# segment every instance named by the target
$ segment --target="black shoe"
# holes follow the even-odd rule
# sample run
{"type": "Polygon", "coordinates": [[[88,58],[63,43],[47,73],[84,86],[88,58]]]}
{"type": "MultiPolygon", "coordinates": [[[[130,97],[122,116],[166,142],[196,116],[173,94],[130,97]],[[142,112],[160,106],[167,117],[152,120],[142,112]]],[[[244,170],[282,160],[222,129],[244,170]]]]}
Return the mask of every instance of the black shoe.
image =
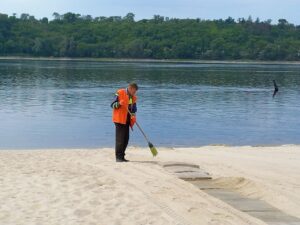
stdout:
{"type": "Polygon", "coordinates": [[[124,160],[119,158],[116,158],[116,162],[124,162],[124,160]]]}
{"type": "Polygon", "coordinates": [[[129,162],[129,160],[128,160],[124,158],[123,157],[123,162],[129,162]]]}

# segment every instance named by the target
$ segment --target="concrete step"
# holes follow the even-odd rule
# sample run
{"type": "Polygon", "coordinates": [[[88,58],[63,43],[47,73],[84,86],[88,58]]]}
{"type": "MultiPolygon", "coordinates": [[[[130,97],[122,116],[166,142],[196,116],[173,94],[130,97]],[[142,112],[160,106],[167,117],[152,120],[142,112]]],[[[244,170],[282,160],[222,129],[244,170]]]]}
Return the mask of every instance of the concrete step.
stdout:
{"type": "Polygon", "coordinates": [[[184,163],[178,162],[165,162],[160,165],[162,166],[169,172],[173,174],[179,178],[185,180],[189,181],[194,180],[202,180],[211,179],[211,176],[205,171],[201,169],[200,169],[199,165],[193,164],[184,163]]]}

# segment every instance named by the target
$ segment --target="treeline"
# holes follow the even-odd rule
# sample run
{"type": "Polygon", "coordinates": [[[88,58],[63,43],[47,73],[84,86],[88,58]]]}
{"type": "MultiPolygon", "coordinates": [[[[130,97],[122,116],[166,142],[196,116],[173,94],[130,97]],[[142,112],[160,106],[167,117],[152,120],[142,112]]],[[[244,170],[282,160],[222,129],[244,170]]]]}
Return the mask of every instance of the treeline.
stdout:
{"type": "Polygon", "coordinates": [[[47,18],[38,19],[28,14],[23,14],[18,17],[13,15],[0,14],[0,56],[22,56],[87,57],[126,58],[178,59],[233,60],[300,60],[300,26],[293,25],[284,19],[280,19],[277,24],[272,24],[271,20],[264,21],[254,20],[250,17],[236,20],[230,17],[224,20],[181,19],[171,18],[156,15],[151,19],[146,19],[135,21],[135,14],[129,13],[123,17],[118,16],[108,17],[96,17],[71,13],[62,14],[54,13],[52,21],[47,18]]]}

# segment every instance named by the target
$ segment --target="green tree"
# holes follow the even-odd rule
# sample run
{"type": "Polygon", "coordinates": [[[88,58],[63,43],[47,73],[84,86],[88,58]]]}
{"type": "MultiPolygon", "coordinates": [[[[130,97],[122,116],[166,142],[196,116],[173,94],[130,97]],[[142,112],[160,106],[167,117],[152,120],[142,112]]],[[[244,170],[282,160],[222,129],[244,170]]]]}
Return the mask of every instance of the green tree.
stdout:
{"type": "Polygon", "coordinates": [[[177,58],[188,59],[209,59],[230,60],[234,59],[271,60],[300,60],[300,26],[296,26],[281,18],[277,24],[272,24],[270,20],[262,21],[258,18],[253,22],[252,17],[235,19],[230,17],[224,20],[180,19],[176,18],[167,18],[155,14],[152,19],[143,19],[136,22],[134,13],[129,13],[123,17],[119,16],[106,17],[102,16],[95,17],[68,12],[64,14],[53,13],[53,20],[49,20],[45,17],[39,20],[26,13],[21,14],[18,18],[16,14],[10,15],[0,14],[0,55],[15,55],[69,57],[109,57],[173,59],[177,58]]]}
{"type": "Polygon", "coordinates": [[[131,13],[128,13],[123,19],[126,21],[130,22],[134,22],[135,14],[131,13]]]}

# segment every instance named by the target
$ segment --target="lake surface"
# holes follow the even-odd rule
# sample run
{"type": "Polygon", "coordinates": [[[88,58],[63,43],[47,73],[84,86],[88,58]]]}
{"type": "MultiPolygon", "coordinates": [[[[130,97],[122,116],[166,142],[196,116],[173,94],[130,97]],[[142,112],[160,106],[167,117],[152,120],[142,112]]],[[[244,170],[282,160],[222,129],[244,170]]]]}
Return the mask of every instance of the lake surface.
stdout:
{"type": "MultiPolygon", "coordinates": [[[[0,149],[21,148],[31,148],[114,147],[114,126],[111,120],[111,111],[110,104],[117,88],[125,87],[129,81],[136,81],[140,86],[138,108],[138,120],[154,144],[158,146],[199,146],[211,144],[256,145],[300,144],[300,65],[282,65],[200,64],[148,63],[118,63],[66,61],[40,61],[0,60],[0,115],[1,119],[0,140],[0,149]],[[280,90],[277,96],[273,99],[273,78],[277,81],[280,90]]],[[[147,146],[139,132],[136,128],[132,134],[130,144],[137,146],[147,146]]]]}

